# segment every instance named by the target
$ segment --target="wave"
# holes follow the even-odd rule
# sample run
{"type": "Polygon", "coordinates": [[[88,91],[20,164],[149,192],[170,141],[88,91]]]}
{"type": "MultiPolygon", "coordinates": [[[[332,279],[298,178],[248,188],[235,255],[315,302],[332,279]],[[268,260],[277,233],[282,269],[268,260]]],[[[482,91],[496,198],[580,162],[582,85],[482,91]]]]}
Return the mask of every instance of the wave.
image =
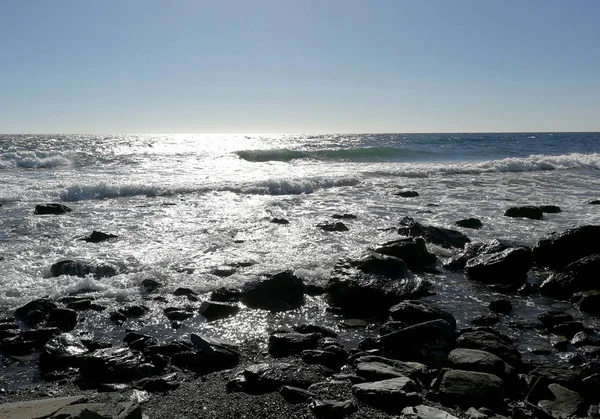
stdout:
{"type": "Polygon", "coordinates": [[[582,169],[589,169],[596,170],[600,169],[600,154],[596,153],[590,154],[573,153],[562,155],[532,155],[526,158],[509,158],[479,162],[436,163],[428,164],[403,164],[383,169],[368,170],[362,173],[373,175],[393,175],[405,177],[426,177],[438,175],[449,175],[515,172],[525,172],[582,169]]]}
{"type": "Polygon", "coordinates": [[[228,192],[257,195],[289,195],[310,194],[320,189],[324,189],[357,185],[361,181],[354,177],[331,178],[327,177],[314,177],[312,178],[288,179],[271,179],[249,184],[227,185],[221,184],[198,186],[193,185],[176,187],[171,187],[164,185],[127,184],[118,185],[102,183],[94,185],[73,185],[68,187],[59,194],[60,201],[73,202],[86,200],[114,199],[140,196],[153,197],[166,197],[184,194],[219,192],[228,192]]]}
{"type": "Polygon", "coordinates": [[[0,169],[6,169],[18,167],[23,168],[51,168],[63,166],[70,166],[73,162],[63,155],[57,152],[21,151],[0,154],[0,169]]]}
{"type": "Polygon", "coordinates": [[[301,159],[308,159],[322,161],[345,161],[366,162],[389,161],[407,160],[421,157],[430,153],[423,151],[390,147],[363,147],[365,148],[342,149],[332,149],[308,151],[289,149],[245,150],[234,152],[238,157],[244,160],[252,162],[262,162],[275,161],[288,162],[301,159]]]}

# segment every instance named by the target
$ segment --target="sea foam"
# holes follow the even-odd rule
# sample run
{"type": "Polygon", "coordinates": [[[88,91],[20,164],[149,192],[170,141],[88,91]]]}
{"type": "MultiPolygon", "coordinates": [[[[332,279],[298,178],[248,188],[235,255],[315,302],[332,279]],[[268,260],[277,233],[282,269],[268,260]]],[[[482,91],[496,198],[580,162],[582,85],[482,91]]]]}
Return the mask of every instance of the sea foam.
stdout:
{"type": "Polygon", "coordinates": [[[50,168],[64,166],[68,166],[72,164],[71,160],[59,153],[50,152],[19,151],[21,152],[4,153],[0,155],[0,169],[8,169],[16,167],[25,168],[50,168]]]}

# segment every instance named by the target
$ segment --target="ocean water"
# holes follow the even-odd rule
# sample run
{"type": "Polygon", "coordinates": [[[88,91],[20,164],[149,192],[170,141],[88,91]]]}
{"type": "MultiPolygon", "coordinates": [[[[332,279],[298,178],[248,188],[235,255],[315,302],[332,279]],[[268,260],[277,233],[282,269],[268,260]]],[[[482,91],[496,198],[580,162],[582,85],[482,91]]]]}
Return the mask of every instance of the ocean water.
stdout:
{"type": "MultiPolygon", "coordinates": [[[[0,290],[0,307],[3,313],[42,295],[54,298],[87,290],[108,306],[149,299],[140,284],[147,277],[166,283],[160,292],[173,305],[187,304],[170,296],[176,287],[189,287],[203,294],[221,286],[237,286],[262,274],[291,269],[308,282],[325,282],[339,258],[356,256],[370,246],[397,237],[389,228],[408,215],[423,223],[459,229],[473,240],[510,239],[532,246],[545,234],[579,225],[600,223],[600,207],[588,202],[600,198],[600,133],[528,133],[520,134],[379,134],[351,135],[0,135],[0,290]],[[115,264],[121,273],[111,278],[49,277],[51,264],[66,257],[115,264]],[[502,216],[507,207],[526,204],[561,206],[562,213],[545,215],[543,220],[514,219],[502,216]],[[345,221],[350,231],[341,233],[322,231],[315,226],[336,214],[351,213],[358,218],[345,221]],[[52,202],[67,204],[74,212],[59,216],[34,216],[34,205],[52,202]],[[77,240],[96,230],[119,235],[117,240],[96,244],[77,240]],[[483,222],[482,230],[466,230],[454,226],[456,220],[475,216],[483,222]],[[417,198],[401,198],[393,194],[402,189],[418,190],[417,198]],[[272,217],[289,219],[289,226],[270,223],[272,217]],[[231,276],[214,275],[218,269],[230,270],[231,276]]],[[[443,273],[432,279],[436,285],[436,301],[448,308],[464,323],[470,315],[482,311],[490,292],[464,279],[460,274],[443,273]]],[[[231,336],[239,340],[286,318],[246,311],[239,315],[231,336]],[[249,319],[253,326],[240,331],[249,319]]],[[[81,317],[96,335],[110,329],[106,313],[81,317]]],[[[163,327],[162,306],[149,302],[151,313],[143,322],[143,327],[163,327]]],[[[557,304],[532,297],[515,314],[527,317],[528,310],[540,310],[557,304]]],[[[333,321],[316,299],[303,315],[326,322],[333,321]]],[[[429,245],[442,259],[452,252],[429,245]]],[[[200,319],[190,322],[195,328],[204,325],[200,319]]],[[[163,333],[180,333],[165,327],[163,333]]]]}

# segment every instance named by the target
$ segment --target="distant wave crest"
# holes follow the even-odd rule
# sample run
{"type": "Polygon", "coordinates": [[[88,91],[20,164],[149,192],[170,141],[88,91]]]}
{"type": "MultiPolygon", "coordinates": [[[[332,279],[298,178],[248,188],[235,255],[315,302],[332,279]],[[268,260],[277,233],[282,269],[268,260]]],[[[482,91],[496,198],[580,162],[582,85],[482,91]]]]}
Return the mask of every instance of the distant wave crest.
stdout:
{"type": "Polygon", "coordinates": [[[308,151],[304,151],[289,149],[247,150],[237,151],[235,154],[242,159],[251,162],[267,162],[272,161],[289,162],[294,160],[305,159],[323,161],[351,161],[362,162],[393,161],[413,159],[428,153],[423,151],[414,150],[392,147],[362,147],[364,148],[340,149],[332,149],[308,151]]]}
{"type": "Polygon", "coordinates": [[[68,166],[72,164],[71,160],[59,153],[55,152],[23,151],[18,152],[4,153],[0,155],[0,169],[8,169],[17,167],[24,168],[50,168],[64,166],[68,166]]]}

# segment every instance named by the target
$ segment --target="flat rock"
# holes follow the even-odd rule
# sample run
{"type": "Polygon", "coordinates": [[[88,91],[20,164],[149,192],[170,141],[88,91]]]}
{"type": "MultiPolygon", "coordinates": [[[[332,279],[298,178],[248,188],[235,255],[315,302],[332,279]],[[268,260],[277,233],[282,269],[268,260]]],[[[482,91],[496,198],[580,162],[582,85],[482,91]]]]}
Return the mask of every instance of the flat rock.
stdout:
{"type": "Polygon", "coordinates": [[[460,348],[477,349],[491,353],[499,357],[513,367],[520,365],[521,359],[519,352],[514,346],[496,334],[482,330],[478,330],[476,331],[463,333],[456,341],[456,346],[460,348]]]}
{"type": "Polygon", "coordinates": [[[533,264],[532,254],[530,249],[525,247],[507,249],[501,252],[481,255],[469,260],[465,266],[465,273],[470,279],[488,284],[520,285],[525,282],[527,275],[533,264]]]}
{"type": "Polygon", "coordinates": [[[416,272],[421,272],[427,267],[436,262],[436,256],[428,251],[425,245],[425,241],[419,237],[415,238],[409,237],[391,241],[378,245],[374,250],[375,252],[386,255],[396,257],[403,260],[411,271],[416,272]]]}
{"type": "Polygon", "coordinates": [[[531,219],[540,220],[543,218],[543,212],[541,207],[537,206],[521,206],[519,207],[512,207],[507,210],[504,215],[508,217],[517,218],[527,218],[531,219]]]}
{"type": "Polygon", "coordinates": [[[59,215],[67,213],[72,211],[72,209],[65,205],[61,204],[53,203],[48,204],[42,204],[36,205],[34,212],[35,215],[59,215]]]}
{"type": "Polygon", "coordinates": [[[323,336],[318,333],[304,333],[290,332],[288,333],[274,333],[269,336],[268,349],[270,354],[275,357],[282,357],[299,354],[306,349],[312,349],[316,348],[318,340],[323,336]]]}
{"type": "Polygon", "coordinates": [[[387,379],[403,377],[407,377],[407,374],[402,370],[386,364],[378,362],[359,362],[356,368],[356,374],[364,379],[368,382],[373,381],[379,381],[387,379]]]}
{"type": "Polygon", "coordinates": [[[441,401],[446,405],[454,405],[466,407],[471,406],[482,407],[496,407],[502,404],[504,396],[504,386],[502,380],[495,375],[486,373],[458,370],[450,370],[445,373],[441,381],[439,391],[441,401]]]}
{"type": "Polygon", "coordinates": [[[495,355],[485,351],[474,349],[458,348],[451,351],[448,357],[447,364],[452,369],[480,372],[488,373],[503,378],[514,372],[513,368],[506,364],[502,359],[495,355]]]}
{"type": "Polygon", "coordinates": [[[245,284],[242,290],[242,297],[241,301],[247,306],[251,308],[268,310],[273,311],[284,311],[298,308],[304,304],[304,284],[302,280],[296,276],[290,271],[285,271],[267,277],[262,280],[252,281],[245,284]]]}
{"type": "Polygon", "coordinates": [[[600,226],[592,225],[585,225],[558,233],[553,233],[540,240],[537,245],[533,248],[533,256],[536,263],[557,270],[562,270],[569,264],[587,256],[600,253],[600,226]]]}
{"type": "Polygon", "coordinates": [[[51,416],[62,408],[82,401],[86,399],[85,396],[73,396],[71,397],[52,398],[12,403],[0,404],[0,417],[14,419],[26,419],[43,418],[51,416]]]}
{"type": "Polygon", "coordinates": [[[240,308],[237,304],[229,304],[220,302],[208,301],[203,301],[199,309],[199,313],[209,321],[221,319],[233,316],[239,312],[240,308]]]}
{"type": "Polygon", "coordinates": [[[402,413],[402,418],[407,419],[458,419],[457,417],[450,414],[440,409],[428,406],[422,405],[403,408],[402,413]]]}
{"type": "Polygon", "coordinates": [[[417,392],[418,390],[416,383],[407,377],[400,377],[380,381],[363,383],[354,385],[352,388],[356,398],[376,408],[387,411],[400,412],[404,407],[414,405],[420,404],[420,398],[417,392]]]}
{"type": "Polygon", "coordinates": [[[421,236],[427,241],[438,245],[445,248],[462,248],[471,240],[465,235],[459,231],[433,226],[426,226],[419,223],[410,217],[406,217],[400,221],[401,226],[397,232],[401,235],[411,237],[416,237],[421,236]]]}
{"type": "Polygon", "coordinates": [[[455,328],[456,328],[456,320],[452,314],[444,310],[438,308],[430,304],[417,300],[405,300],[393,306],[389,309],[390,316],[395,320],[403,322],[408,325],[412,325],[438,319],[444,320],[455,328]]]}
{"type": "Polygon", "coordinates": [[[313,400],[310,405],[310,408],[314,416],[318,419],[333,419],[345,417],[357,411],[358,407],[354,400],[350,399],[345,401],[317,400],[313,400]]]}
{"type": "Polygon", "coordinates": [[[543,400],[539,401],[538,406],[550,413],[552,417],[561,419],[575,417],[582,406],[583,401],[580,395],[576,392],[570,390],[558,384],[548,384],[548,389],[555,398],[552,400],[543,400]]]}
{"type": "Polygon", "coordinates": [[[333,232],[342,232],[349,231],[349,229],[344,223],[340,222],[336,222],[332,223],[326,222],[327,223],[322,223],[317,225],[317,227],[324,231],[333,232]]]}
{"type": "Polygon", "coordinates": [[[285,385],[307,389],[312,384],[323,381],[332,372],[319,366],[306,366],[297,364],[277,362],[265,363],[251,365],[247,367],[242,371],[242,375],[245,381],[243,387],[246,392],[257,394],[266,393],[274,391],[285,385]]]}
{"type": "Polygon", "coordinates": [[[401,191],[394,193],[394,195],[402,197],[418,197],[419,195],[419,193],[415,191],[411,190],[404,190],[406,191],[401,191]]]}

